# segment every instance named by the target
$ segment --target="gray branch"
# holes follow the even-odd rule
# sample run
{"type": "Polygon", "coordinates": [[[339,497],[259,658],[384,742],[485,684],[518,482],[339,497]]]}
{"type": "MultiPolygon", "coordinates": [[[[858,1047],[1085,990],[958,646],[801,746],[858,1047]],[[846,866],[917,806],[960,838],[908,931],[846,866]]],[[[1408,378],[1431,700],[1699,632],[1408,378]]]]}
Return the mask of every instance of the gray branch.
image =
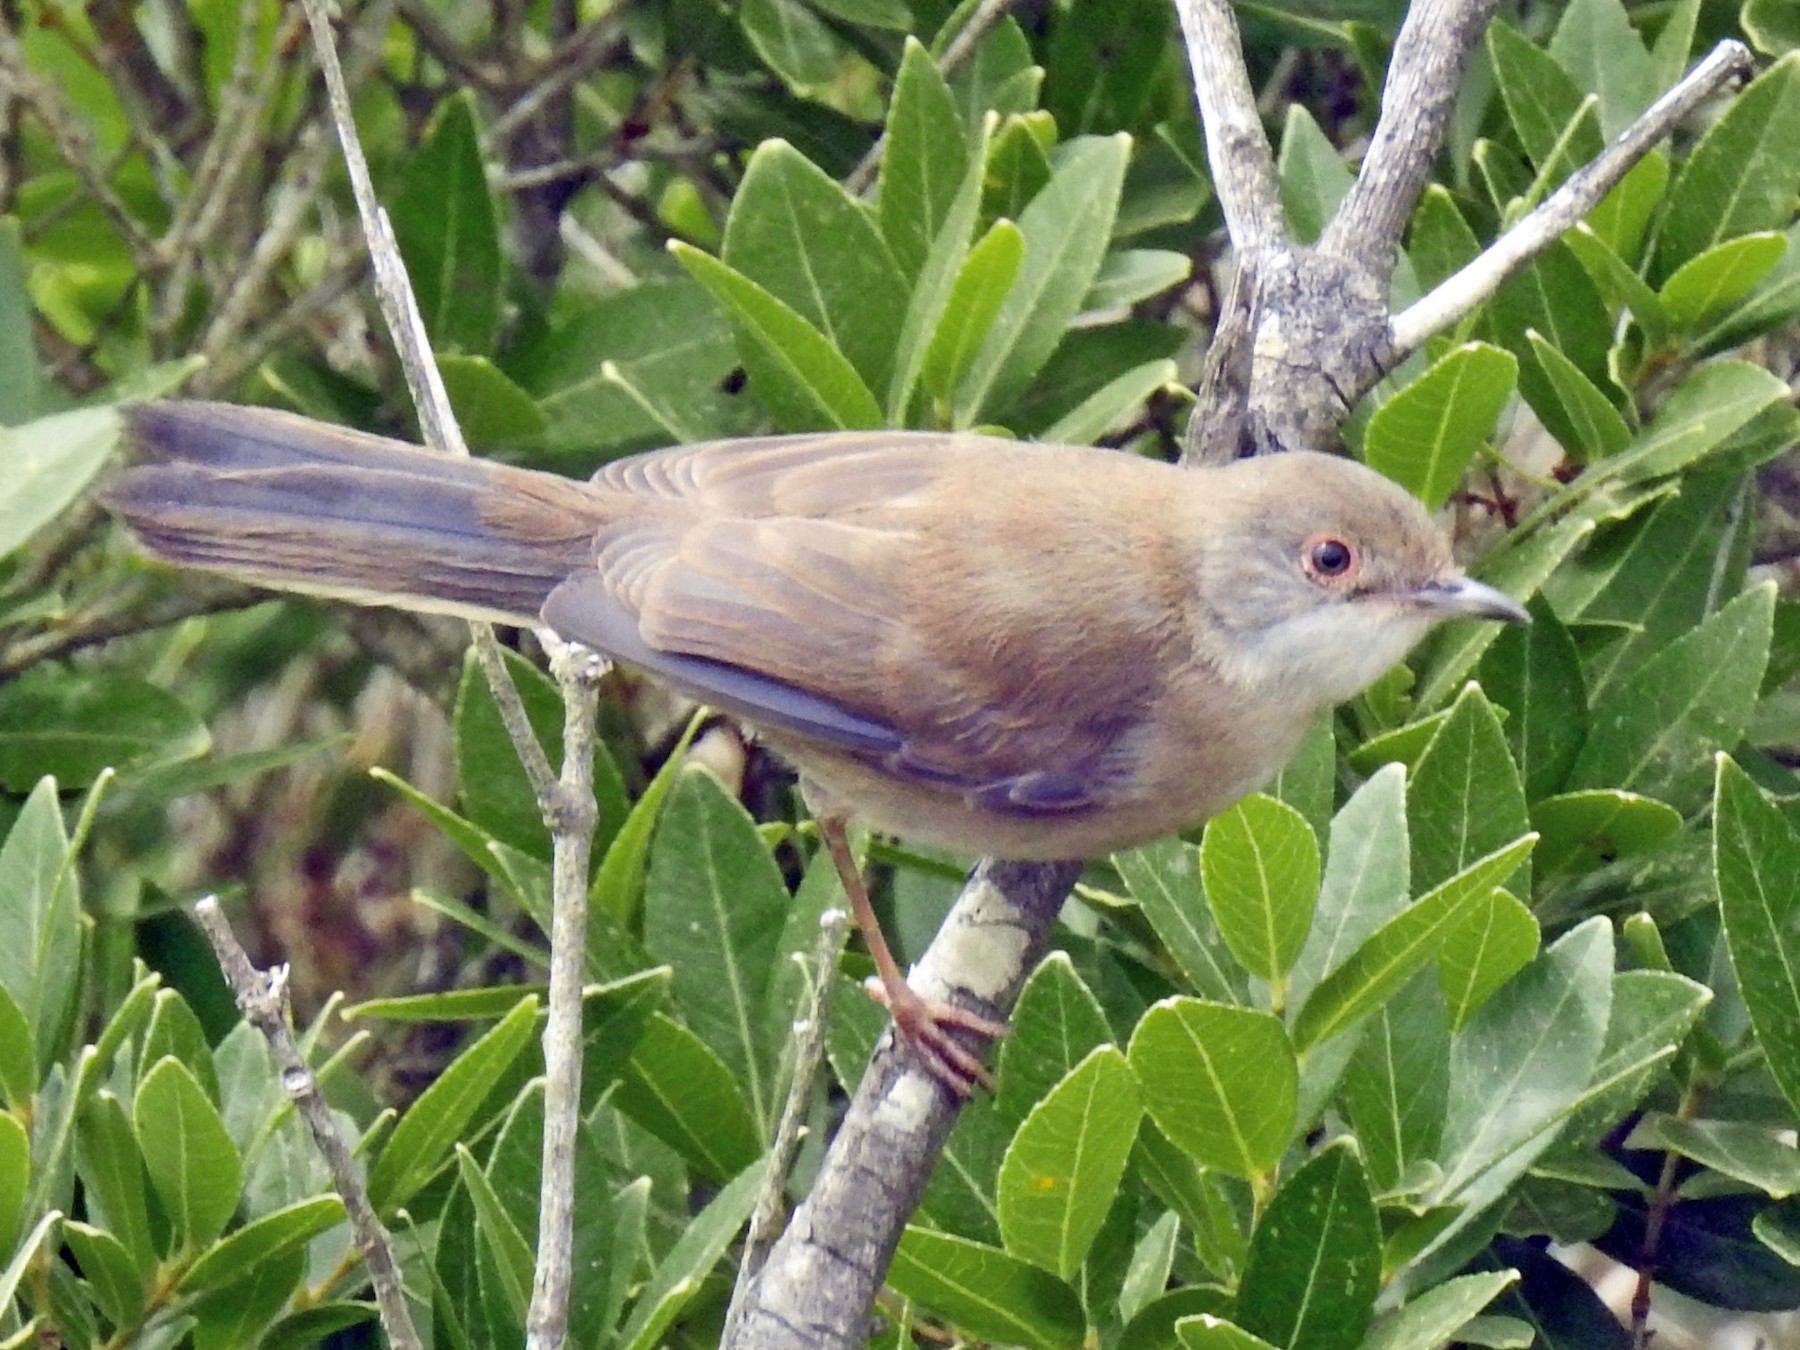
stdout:
{"type": "Polygon", "coordinates": [[[1724,41],[1648,109],[1597,158],[1567,178],[1549,197],[1467,266],[1399,315],[1391,323],[1396,354],[1401,358],[1478,307],[1591,211],[1642,157],[1702,103],[1729,82],[1747,78],[1753,70],[1752,54],[1740,42],[1724,41]]]}
{"type": "Polygon", "coordinates": [[[1320,240],[1321,251],[1353,261],[1387,281],[1392,275],[1402,237],[1440,149],[1471,52],[1480,39],[1499,0],[1415,0],[1399,33],[1381,99],[1379,117],[1354,185],[1320,240]]]}

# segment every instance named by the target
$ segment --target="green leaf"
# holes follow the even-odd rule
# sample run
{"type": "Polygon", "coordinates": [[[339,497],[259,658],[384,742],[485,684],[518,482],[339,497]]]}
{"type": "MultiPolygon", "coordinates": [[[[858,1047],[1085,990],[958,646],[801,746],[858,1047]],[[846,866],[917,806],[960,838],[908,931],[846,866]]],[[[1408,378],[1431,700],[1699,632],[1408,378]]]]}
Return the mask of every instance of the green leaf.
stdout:
{"type": "Polygon", "coordinates": [[[999,1172],[997,1194],[1000,1228],[1008,1251],[1067,1280],[1079,1271],[1108,1213],[1125,1169],[1142,1111],[1135,1079],[1124,1055],[1113,1046],[1101,1046],[1081,1061],[1031,1112],[1012,1139],[999,1172]]]}
{"type": "Polygon", "coordinates": [[[1742,563],[1733,562],[1742,542],[1745,515],[1743,472],[1721,469],[1684,476],[1678,493],[1633,520],[1608,528],[1546,588],[1550,599],[1561,614],[1585,624],[1617,624],[1626,632],[1603,650],[1587,652],[1583,678],[1593,702],[1605,702],[1608,682],[1638,666],[1668,643],[1688,633],[1739,589],[1742,563]]]}
{"type": "Polygon", "coordinates": [[[1326,976],[1333,972],[1365,938],[1404,908],[1410,892],[1405,770],[1396,764],[1382,768],[1363,783],[1333,818],[1317,911],[1304,947],[1290,974],[1290,999],[1296,1006],[1326,976]]]}
{"type": "Polygon", "coordinates": [[[1692,333],[1721,315],[1749,293],[1776,266],[1787,251],[1789,242],[1783,233],[1764,230],[1728,240],[1695,255],[1677,269],[1664,284],[1659,295],[1670,325],[1679,331],[1692,333]]]}
{"type": "Polygon", "coordinates": [[[1422,284],[1433,288],[1448,279],[1477,257],[1481,250],[1480,243],[1460,211],[1452,194],[1440,184],[1430,183],[1424,189],[1412,224],[1407,253],[1422,284]]]}
{"type": "Polygon", "coordinates": [[[1371,1329],[1360,1350],[1435,1350],[1447,1342],[1492,1300],[1519,1280],[1518,1272],[1509,1269],[1460,1275],[1421,1293],[1401,1307],[1383,1316],[1371,1329]]]}
{"type": "Polygon", "coordinates": [[[106,1230],[70,1220],[64,1223],[60,1234],[73,1255],[100,1310],[115,1327],[128,1327],[137,1323],[146,1309],[149,1295],[148,1274],[139,1269],[123,1243],[106,1230]]]}
{"type": "Polygon", "coordinates": [[[4,983],[0,983],[0,1104],[24,1114],[38,1086],[39,1077],[30,1022],[4,983]]]}
{"type": "Polygon", "coordinates": [[[1215,1315],[1203,1313],[1195,1317],[1182,1319],[1176,1323],[1176,1330],[1183,1350],[1280,1350],[1268,1342],[1215,1315]]]}
{"type": "Polygon", "coordinates": [[[1449,1088],[1450,1031],[1441,983],[1430,970],[1420,970],[1370,1017],[1341,1082],[1341,1100],[1377,1188],[1391,1192],[1411,1170],[1435,1157],[1441,1138],[1449,1088]]]}
{"type": "Polygon", "coordinates": [[[1527,330],[1525,336],[1560,413],[1559,424],[1570,438],[1562,447],[1576,462],[1585,464],[1621,452],[1629,443],[1632,435],[1623,417],[1599,386],[1556,348],[1534,330],[1527,330]]]}
{"type": "Polygon", "coordinates": [[[1750,1185],[1779,1200],[1800,1191],[1800,1149],[1781,1139],[1768,1127],[1737,1120],[1682,1119],[1654,1112],[1641,1119],[1624,1143],[1625,1148],[1673,1151],[1719,1173],[1750,1185]]]}
{"type": "Polygon", "coordinates": [[[138,1061],[141,1070],[147,1070],[164,1057],[174,1057],[186,1067],[216,1106],[223,1104],[213,1055],[198,1017],[177,990],[164,988],[153,992],[149,1024],[144,1030],[138,1061]]]}
{"type": "MultiPolygon", "coordinates": [[[[45,410],[45,387],[33,335],[34,309],[27,282],[28,264],[22,248],[20,222],[11,215],[0,223],[0,427],[19,426],[45,410]]],[[[8,546],[0,545],[0,556],[11,550],[8,546]]]]}
{"type": "Polygon", "coordinates": [[[1537,332],[1596,384],[1607,378],[1607,355],[1613,344],[1613,313],[1601,291],[1567,242],[1560,242],[1544,252],[1503,287],[1489,303],[1485,324],[1494,340],[1520,358],[1518,385],[1521,393],[1560,441],[1573,440],[1573,433],[1558,422],[1554,388],[1533,357],[1533,345],[1526,334],[1537,332]]]}
{"type": "Polygon", "coordinates": [[[1113,1037],[1099,1002],[1077,972],[1067,952],[1053,951],[1030,973],[1011,1016],[1012,1032],[1002,1040],[999,1052],[999,1088],[993,1105],[1002,1120],[1015,1129],[1041,1100],[1095,1049],[1110,1042],[1113,1037]]]}
{"type": "Polygon", "coordinates": [[[1602,917],[1574,927],[1481,1007],[1452,1043],[1449,1106],[1440,1153],[1444,1174],[1436,1195],[1465,1204],[1472,1213],[1494,1200],[1554,1138],[1554,1129],[1588,1086],[1602,1049],[1611,1006],[1613,951],[1611,929],[1602,917]]]}
{"type": "Polygon", "coordinates": [[[1632,446],[1574,484],[1580,494],[1618,484],[1635,483],[1685,470],[1721,447],[1762,412],[1787,398],[1786,387],[1766,370],[1743,361],[1717,361],[1700,366],[1663,400],[1652,422],[1638,435],[1632,446]]]}
{"type": "Polygon", "coordinates": [[[0,498],[0,558],[12,553],[44,525],[62,514],[99,472],[119,441],[119,420],[112,408],[95,408],[62,413],[13,427],[0,427],[0,463],[7,465],[7,491],[0,498]]]}
{"type": "Polygon", "coordinates": [[[1304,817],[1288,804],[1254,793],[1207,822],[1200,851],[1200,870],[1206,899],[1225,942],[1246,970],[1262,980],[1276,981],[1286,974],[1304,943],[1313,918],[1319,892],[1320,868],[1318,843],[1304,817]]]}
{"type": "Polygon", "coordinates": [[[953,95],[925,47],[909,35],[896,76],[881,162],[878,210],[881,232],[907,282],[916,284],[939,232],[951,218],[972,156],[953,95]]]}
{"type": "Polygon", "coordinates": [[[1528,857],[1536,837],[1527,835],[1475,862],[1415,902],[1365,940],[1337,970],[1322,980],[1300,1009],[1293,1026],[1294,1045],[1303,1053],[1343,1032],[1384,1001],[1418,968],[1435,954],[1444,934],[1476,903],[1482,901],[1528,857]]]}
{"type": "Polygon", "coordinates": [[[262,1262],[227,1292],[200,1299],[194,1308],[193,1350],[235,1350],[250,1345],[263,1346],[260,1334],[304,1284],[306,1272],[306,1252],[296,1249],[281,1257],[262,1262]]]}
{"type": "Polygon", "coordinates": [[[107,768],[126,770],[195,758],[206,752],[211,740],[203,723],[182,701],[145,681],[130,676],[98,671],[43,670],[0,687],[0,788],[23,795],[41,776],[54,775],[68,790],[88,786],[107,768]]]}
{"type": "Polygon", "coordinates": [[[1300,102],[1294,101],[1287,106],[1277,163],[1277,173],[1284,212],[1296,237],[1307,244],[1316,240],[1338,209],[1354,180],[1341,152],[1300,102]]]}
{"type": "Polygon", "coordinates": [[[420,146],[403,158],[398,189],[388,201],[394,232],[434,346],[480,355],[491,352],[499,324],[503,267],[498,214],[487,180],[472,92],[444,99],[420,146]]]}
{"type": "Polygon", "coordinates": [[[31,1178],[30,1140],[24,1125],[12,1113],[0,1113],[0,1251],[10,1251],[24,1215],[24,1205],[31,1178]]]}
{"type": "Polygon", "coordinates": [[[1712,996],[1707,987],[1675,973],[1657,970],[1618,971],[1613,977],[1612,1011],[1601,1056],[1588,1087],[1561,1136],[1565,1145],[1574,1146],[1599,1139],[1640,1102],[1658,1071],[1673,1055],[1712,996]]]}
{"type": "MultiPolygon", "coordinates": [[[[747,1092],[755,1119],[771,1120],[776,1096],[773,1077],[781,1046],[770,1039],[761,1012],[789,906],[787,887],[747,812],[710,773],[694,767],[679,776],[664,808],[650,858],[645,888],[644,939],[647,950],[674,969],[673,997],[685,1023],[716,1053],[747,1092]]],[[[743,1163],[728,1168],[735,1175],[743,1163]]]]}
{"type": "Polygon", "coordinates": [[[1000,218],[968,252],[960,267],[920,365],[919,380],[934,398],[947,401],[991,330],[1019,274],[1025,251],[1024,236],[1011,221],[1000,218]]]}
{"type": "Polygon", "coordinates": [[[1481,903],[1447,933],[1438,953],[1439,970],[1453,1029],[1462,1027],[1472,1013],[1537,954],[1540,933],[1537,921],[1526,906],[1506,890],[1498,890],[1481,903]]]}
{"type": "Polygon", "coordinates": [[[1774,587],[1766,583],[1744,593],[1620,680],[1593,709],[1589,735],[1570,776],[1570,787],[1618,789],[1655,797],[1679,807],[1698,803],[1708,771],[1707,758],[1716,750],[1735,744],[1750,720],[1768,653],[1773,619],[1774,587]]]}
{"type": "Polygon", "coordinates": [[[1137,1146],[1134,1152],[1134,1167],[1157,1196],[1180,1216],[1193,1238],[1197,1256],[1210,1273],[1234,1280],[1248,1247],[1238,1214],[1226,1195],[1221,1175],[1203,1171],[1189,1154],[1177,1148],[1150,1120],[1141,1122],[1137,1146]]]}
{"type": "Polygon", "coordinates": [[[147,1182],[137,1141],[123,1105],[112,1092],[102,1091],[81,1106],[75,1142],[75,1169],[86,1191],[89,1216],[125,1243],[140,1270],[149,1271],[156,1265],[159,1245],[152,1231],[148,1205],[147,1182]]]}
{"type": "Polygon", "coordinates": [[[659,1013],[652,1015],[633,1051],[611,1102],[621,1111],[677,1151],[706,1176],[719,1181],[749,1165],[761,1151],[760,1131],[734,1076],[719,1056],[692,1032],[659,1013]]]}
{"type": "Polygon", "coordinates": [[[1241,1327],[1275,1344],[1330,1350],[1349,1350],[1358,1344],[1373,1315],[1381,1274],[1381,1237],[1375,1206],[1351,1140],[1341,1139],[1331,1143],[1284,1180],[1256,1227],[1234,1314],[1241,1327]]]}
{"type": "Polygon", "coordinates": [[[1026,253],[1017,278],[956,393],[956,425],[964,428],[1001,414],[1053,352],[1097,275],[1111,231],[1129,152],[1128,137],[1081,138],[1063,147],[1050,183],[1034,196],[1017,218],[1026,253]]]}
{"type": "MultiPolygon", "coordinates": [[[[1412,884],[1422,888],[1433,887],[1488,853],[1527,832],[1529,825],[1523,787],[1495,709],[1477,685],[1464,689],[1412,770],[1408,793],[1412,884]]],[[[1523,893],[1530,890],[1528,867],[1518,884],[1523,893]]]]}
{"type": "Polygon", "coordinates": [[[548,452],[618,452],[702,439],[747,429],[745,400],[733,398],[722,385],[738,361],[736,344],[718,306],[702,287],[683,275],[646,283],[594,302],[509,357],[506,370],[534,395],[549,425],[537,443],[548,452]]]}
{"type": "Polygon", "coordinates": [[[1800,938],[1796,937],[1794,919],[1800,908],[1800,843],[1779,809],[1767,800],[1747,775],[1725,755],[1718,756],[1714,802],[1713,865],[1725,941],[1740,994],[1768,1070],[1790,1105],[1800,1108],[1800,974],[1800,938]]]}
{"type": "Polygon", "coordinates": [[[797,311],[742,274],[697,249],[674,241],[669,247],[677,260],[732,316],[744,364],[758,398],[784,430],[867,429],[881,426],[881,411],[867,384],[831,340],[797,311]]]}
{"type": "Polygon", "coordinates": [[[844,47],[818,15],[800,0],[747,0],[737,11],[745,35],[765,63],[798,94],[831,81],[839,72],[846,53],[844,47]]]}
{"type": "Polygon", "coordinates": [[[1608,140],[1615,138],[1648,105],[1658,88],[1651,58],[1630,23],[1620,0],[1573,0],[1558,22],[1548,52],[1564,70],[1568,71],[1581,89],[1599,98],[1602,131],[1608,140]]]}
{"type": "Polygon", "coordinates": [[[535,399],[486,356],[448,353],[437,356],[438,369],[453,411],[468,444],[478,450],[496,449],[510,450],[543,434],[550,426],[550,418],[535,399]]]}
{"type": "Polygon", "coordinates": [[[697,1292],[751,1212],[763,1178],[764,1166],[760,1161],[748,1167],[722,1188],[698,1215],[686,1222],[679,1238],[658,1263],[619,1336],[619,1350],[647,1350],[660,1343],[665,1331],[697,1292]]]}
{"type": "Polygon", "coordinates": [[[1579,654],[1566,628],[1546,604],[1535,602],[1530,625],[1508,625],[1481,659],[1479,670],[1481,688],[1508,715],[1502,727],[1528,801],[1536,801],[1562,788],[1586,735],[1588,709],[1579,654]]]}
{"type": "Polygon", "coordinates": [[[1581,875],[1628,856],[1648,852],[1675,836],[1682,826],[1681,814],[1662,802],[1633,793],[1597,789],[1557,795],[1534,803],[1531,813],[1532,826],[1542,836],[1535,856],[1546,875],[1581,875]]]}
{"type": "Polygon", "coordinates": [[[482,1267],[485,1285],[487,1272],[492,1271],[507,1313],[515,1323],[524,1322],[530,1301],[533,1259],[531,1245],[512,1218],[495,1188],[465,1145],[458,1141],[454,1150],[459,1179],[469,1196],[474,1210],[476,1231],[489,1259],[482,1267]]]}
{"type": "MultiPolygon", "coordinates": [[[[1576,231],[1587,230],[1616,257],[1636,262],[1642,254],[1647,229],[1661,205],[1670,177],[1669,160],[1660,151],[1652,150],[1637,163],[1578,227],[1576,231]]],[[[1649,287],[1639,280],[1637,288],[1649,294],[1649,287]]]]}
{"type": "Polygon", "coordinates": [[[1518,379],[1518,361],[1511,353],[1485,343],[1467,343],[1448,352],[1419,377],[1388,398],[1368,420],[1363,449],[1365,461],[1412,492],[1434,510],[1442,506],[1456,488],[1475,453],[1487,440],[1518,379]]]}
{"type": "Polygon", "coordinates": [[[888,1285],[903,1297],[932,1308],[969,1337],[1044,1350],[1075,1350],[1083,1344],[1085,1321],[1075,1290],[1048,1272],[997,1249],[950,1235],[908,1226],[886,1276],[888,1285]]]}
{"type": "Polygon", "coordinates": [[[1779,262],[1738,307],[1720,317],[1715,325],[1692,340],[1697,353],[1709,354],[1730,349],[1756,337],[1783,327],[1800,314],[1800,224],[1788,228],[1785,236],[1788,246],[1779,262]]]}
{"type": "Polygon", "coordinates": [[[157,1195],[175,1223],[179,1243],[188,1251],[202,1250],[217,1239],[235,1211],[243,1183],[242,1162],[219,1113],[187,1068],[175,1059],[165,1057],[146,1075],[138,1086],[133,1105],[133,1122],[145,1167],[157,1195]]]}
{"type": "MultiPolygon", "coordinates": [[[[589,896],[598,911],[610,916],[616,929],[637,929],[639,921],[640,903],[651,845],[664,802],[683,772],[688,747],[702,723],[698,714],[689,723],[671,753],[623,820],[595,875],[589,896]]],[[[598,961],[590,939],[590,965],[604,965],[605,961],[598,961]]]]}
{"type": "Polygon", "coordinates": [[[1153,297],[1186,281],[1192,273],[1192,261],[1185,253],[1156,249],[1120,249],[1106,256],[1080,308],[1085,311],[1122,308],[1153,297]]]}
{"type": "Polygon", "coordinates": [[[1184,998],[1168,998],[1153,1006],[1139,1022],[1130,1043],[1129,1059],[1140,1085],[1146,1110],[1168,1138],[1202,1165],[1245,1178],[1259,1177],[1273,1167],[1288,1143],[1295,1125],[1297,1070],[1293,1049],[1279,1020],[1267,1014],[1184,998]]]}
{"type": "MultiPolygon", "coordinates": [[[[966,151],[964,176],[938,227],[916,276],[897,344],[893,379],[887,393],[887,424],[897,427],[908,425],[908,413],[930,349],[942,327],[960,325],[962,320],[949,318],[957,312],[954,292],[963,275],[981,202],[988,143],[994,122],[991,118],[981,122],[974,145],[966,151]]],[[[961,331],[970,352],[991,323],[991,316],[961,331]]],[[[966,354],[955,361],[955,373],[945,375],[939,396],[945,398],[967,362],[966,354]]]]}
{"type": "Polygon", "coordinates": [[[1097,442],[1114,427],[1140,411],[1147,400],[1159,390],[1178,388],[1180,371],[1174,361],[1159,359],[1133,368],[1109,382],[1043,430],[1041,439],[1055,443],[1084,445],[1097,442]]]}
{"type": "Polygon", "coordinates": [[[78,983],[81,914],[77,878],[69,859],[70,843],[63,826],[55,782],[47,777],[34,788],[0,848],[0,983],[30,1025],[40,1072],[54,1062],[78,983]]]}
{"type": "Polygon", "coordinates": [[[259,1217],[210,1248],[183,1273],[176,1288],[188,1294],[226,1286],[244,1276],[261,1263],[300,1248],[314,1237],[345,1221],[344,1203],[336,1195],[327,1195],[301,1200],[259,1217]]]}
{"type": "Polygon", "coordinates": [[[1683,264],[1721,242],[1757,231],[1786,228],[1793,220],[1793,199],[1800,184],[1800,139],[1788,133],[1800,118],[1800,54],[1789,54],[1768,68],[1734,100],[1693,149],[1670,190],[1657,247],[1653,280],[1667,279],[1683,264]]]}
{"type": "Polygon", "coordinates": [[[1529,42],[1504,22],[1494,22],[1487,27],[1486,46],[1496,83],[1521,144],[1545,187],[1553,187],[1596,156],[1605,144],[1595,109],[1585,104],[1582,93],[1554,58],[1529,42]]]}
{"type": "MultiPolygon", "coordinates": [[[[722,264],[762,289],[814,326],[856,371],[867,389],[886,389],[892,372],[901,298],[909,286],[875,223],[874,215],[789,143],[770,139],[755,149],[734,197],[720,257],[722,264]]],[[[960,176],[960,166],[947,180],[953,184],[960,176]]]]}
{"type": "Polygon", "coordinates": [[[1739,21],[1745,33],[1762,53],[1773,56],[1783,55],[1800,47],[1800,14],[1784,0],[1746,0],[1739,13],[1739,21]]]}
{"type": "Polygon", "coordinates": [[[1216,1003],[1241,1004],[1248,1002],[1246,980],[1220,935],[1202,891],[1198,850],[1175,836],[1128,852],[1113,855],[1112,861],[1142,911],[1193,992],[1216,1003]]]}
{"type": "Polygon", "coordinates": [[[509,1014],[461,1053],[415,1101],[395,1127],[369,1173],[368,1189],[370,1202],[378,1212],[386,1213],[406,1203],[446,1162],[452,1145],[460,1138],[489,1093],[522,1052],[537,1022],[538,999],[523,996],[509,1014]]]}

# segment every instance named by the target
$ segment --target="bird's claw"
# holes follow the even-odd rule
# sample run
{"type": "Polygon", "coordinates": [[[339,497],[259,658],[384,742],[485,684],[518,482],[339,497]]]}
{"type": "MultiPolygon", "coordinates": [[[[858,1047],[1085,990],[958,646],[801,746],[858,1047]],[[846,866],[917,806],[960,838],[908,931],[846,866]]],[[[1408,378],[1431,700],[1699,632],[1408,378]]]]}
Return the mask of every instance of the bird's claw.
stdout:
{"type": "Polygon", "coordinates": [[[925,999],[903,982],[896,991],[874,976],[865,985],[870,997],[890,1010],[899,1038],[911,1049],[926,1070],[960,1099],[967,1099],[977,1087],[993,1091],[993,1078],[979,1057],[950,1034],[952,1027],[991,1041],[1010,1032],[1009,1025],[943,1001],[925,999]]]}

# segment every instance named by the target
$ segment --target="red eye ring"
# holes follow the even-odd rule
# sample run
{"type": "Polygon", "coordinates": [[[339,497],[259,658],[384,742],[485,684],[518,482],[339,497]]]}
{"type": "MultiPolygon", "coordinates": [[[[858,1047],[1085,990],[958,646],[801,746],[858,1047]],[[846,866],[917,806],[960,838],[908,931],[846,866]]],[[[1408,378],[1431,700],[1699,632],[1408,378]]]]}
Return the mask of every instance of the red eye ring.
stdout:
{"type": "Polygon", "coordinates": [[[1344,582],[1359,570],[1361,561],[1359,551],[1349,541],[1334,535],[1318,535],[1309,539],[1302,548],[1300,564],[1308,577],[1321,584],[1334,585],[1344,582]]]}

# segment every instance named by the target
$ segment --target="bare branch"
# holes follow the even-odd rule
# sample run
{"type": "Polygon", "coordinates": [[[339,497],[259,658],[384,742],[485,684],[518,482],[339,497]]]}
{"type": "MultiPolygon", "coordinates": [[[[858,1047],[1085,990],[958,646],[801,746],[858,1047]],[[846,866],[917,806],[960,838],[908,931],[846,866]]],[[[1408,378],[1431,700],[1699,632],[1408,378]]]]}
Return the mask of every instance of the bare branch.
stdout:
{"type": "Polygon", "coordinates": [[[1319,242],[1320,251],[1354,261],[1386,281],[1392,274],[1402,236],[1439,150],[1472,51],[1484,31],[1499,0],[1414,0],[1397,38],[1380,102],[1380,116],[1355,183],[1319,242]]]}
{"type": "Polygon", "coordinates": [[[215,897],[205,897],[193,910],[245,1017],[268,1040],[281,1084],[308,1128],[345,1205],[355,1243],[368,1268],[384,1328],[397,1350],[422,1350],[422,1343],[411,1321],[400,1272],[389,1235],[372,1208],[347,1144],[340,1136],[316,1078],[302,1054],[291,1030],[286,992],[286,967],[279,967],[267,977],[256,969],[231,931],[215,897]]]}
{"type": "Polygon", "coordinates": [[[1244,64],[1236,21],[1226,0],[1176,0],[1205,131],[1209,163],[1230,238],[1241,255],[1287,242],[1273,162],[1244,64]]]}
{"type": "MultiPolygon", "coordinates": [[[[722,1344],[728,1350],[836,1350],[865,1343],[865,1325],[885,1269],[962,1104],[897,1044],[890,1029],[871,1062],[808,1195],[755,1279],[742,1318],[722,1344]]],[[[1046,947],[1049,930],[1081,867],[1075,863],[1018,863],[988,859],[982,861],[909,981],[928,999],[950,998],[986,1017],[1004,1018],[1046,947]]]]}
{"type": "Polygon", "coordinates": [[[545,814],[553,836],[553,904],[547,1021],[543,1039],[546,1073],[538,1251],[526,1325],[529,1350],[557,1350],[566,1337],[572,1266],[575,1146],[580,1126],[579,1102],[582,1048],[582,999],[586,957],[586,906],[590,854],[597,818],[593,774],[598,681],[607,668],[604,660],[581,646],[552,640],[550,662],[565,704],[563,762],[553,810],[545,814]]]}
{"type": "Polygon", "coordinates": [[[1596,159],[1570,176],[1546,200],[1467,266],[1392,320],[1392,334],[1397,360],[1474,310],[1590,212],[1652,147],[1726,83],[1748,77],[1753,68],[1750,52],[1741,42],[1723,41],[1682,80],[1659,99],[1596,159]]]}

